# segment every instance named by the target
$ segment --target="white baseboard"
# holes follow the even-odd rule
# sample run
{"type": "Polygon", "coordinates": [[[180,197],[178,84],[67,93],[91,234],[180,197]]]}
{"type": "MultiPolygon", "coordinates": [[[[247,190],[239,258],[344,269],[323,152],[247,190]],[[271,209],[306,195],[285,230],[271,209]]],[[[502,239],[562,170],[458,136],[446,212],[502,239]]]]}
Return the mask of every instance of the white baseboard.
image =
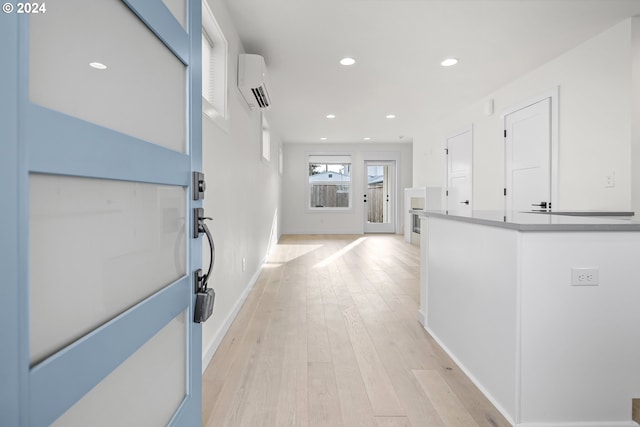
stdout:
{"type": "Polygon", "coordinates": [[[215,334],[215,338],[208,346],[202,357],[202,374],[206,370],[220,344],[243,305],[258,279],[262,271],[267,258],[265,257],[257,270],[251,278],[245,289],[224,322],[215,334]]]}
{"type": "Polygon", "coordinates": [[[425,329],[461,370],[474,384],[491,403],[505,418],[512,426],[515,426],[513,418],[493,397],[484,387],[467,369],[429,327],[425,325],[425,329]]]}
{"type": "Polygon", "coordinates": [[[418,310],[418,320],[421,325],[426,328],[426,318],[425,313],[421,312],[423,311],[418,310]]]}
{"type": "Polygon", "coordinates": [[[600,421],[598,422],[577,422],[555,423],[552,422],[548,423],[523,423],[517,424],[517,427],[638,427],[638,424],[633,421],[611,422],[606,422],[600,421]]]}
{"type": "MultiPolygon", "coordinates": [[[[454,355],[443,343],[432,330],[425,325],[425,329],[442,348],[456,364],[478,388],[483,394],[506,419],[512,425],[516,427],[640,427],[639,424],[633,421],[621,421],[607,422],[603,421],[593,422],[559,422],[527,423],[514,423],[513,419],[495,400],[491,395],[454,355]]],[[[422,313],[419,312],[419,320],[422,313]]]]}

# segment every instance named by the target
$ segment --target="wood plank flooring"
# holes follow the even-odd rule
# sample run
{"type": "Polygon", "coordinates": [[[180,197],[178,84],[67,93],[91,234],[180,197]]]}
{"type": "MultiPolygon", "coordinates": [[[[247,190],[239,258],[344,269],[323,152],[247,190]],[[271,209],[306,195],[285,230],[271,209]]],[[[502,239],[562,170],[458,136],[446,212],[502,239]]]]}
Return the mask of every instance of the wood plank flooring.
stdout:
{"type": "Polygon", "coordinates": [[[283,237],[203,376],[203,425],[210,427],[229,426],[347,426],[387,427],[474,426],[502,427],[510,425],[447,356],[417,321],[419,266],[419,249],[404,242],[399,235],[327,236],[310,235],[283,237]]]}

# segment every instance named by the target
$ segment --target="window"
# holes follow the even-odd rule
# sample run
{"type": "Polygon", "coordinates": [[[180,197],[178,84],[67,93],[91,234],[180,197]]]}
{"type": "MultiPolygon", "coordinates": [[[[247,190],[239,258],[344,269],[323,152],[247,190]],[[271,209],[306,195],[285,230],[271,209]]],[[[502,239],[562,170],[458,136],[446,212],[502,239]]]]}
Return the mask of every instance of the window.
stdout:
{"type": "Polygon", "coordinates": [[[226,39],[216,21],[206,1],[202,2],[202,86],[203,108],[205,114],[215,120],[227,118],[227,64],[228,48],[226,39]]]}
{"type": "Polygon", "coordinates": [[[309,156],[308,169],[309,208],[314,209],[348,209],[351,205],[351,156],[337,156],[309,156]]]}
{"type": "Polygon", "coordinates": [[[263,112],[262,117],[262,157],[265,162],[270,162],[271,147],[270,140],[270,133],[268,124],[263,112]]]}

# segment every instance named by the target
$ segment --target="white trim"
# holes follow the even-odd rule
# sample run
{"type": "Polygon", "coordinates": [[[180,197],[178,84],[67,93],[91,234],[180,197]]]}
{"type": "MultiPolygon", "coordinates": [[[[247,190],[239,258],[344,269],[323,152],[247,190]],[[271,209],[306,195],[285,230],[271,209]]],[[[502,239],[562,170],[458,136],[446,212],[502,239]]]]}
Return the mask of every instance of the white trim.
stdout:
{"type": "MultiPolygon", "coordinates": [[[[404,200],[402,196],[403,189],[401,188],[402,154],[400,151],[381,151],[377,152],[373,151],[368,151],[360,153],[363,164],[368,161],[395,161],[395,189],[396,195],[394,227],[394,234],[403,234],[404,230],[404,223],[405,217],[401,214],[404,210],[404,200]]],[[[364,219],[362,225],[362,231],[364,235],[364,219]]]]}
{"type": "Polygon", "coordinates": [[[260,266],[251,278],[246,288],[223,323],[215,334],[215,337],[207,347],[206,351],[202,354],[202,373],[204,373],[225,336],[236,317],[254,286],[262,272],[264,264],[268,258],[266,256],[260,265],[260,266]]]}
{"type": "MultiPolygon", "coordinates": [[[[380,160],[370,160],[365,158],[362,162],[363,167],[362,174],[363,181],[361,184],[361,191],[365,194],[368,190],[368,168],[369,164],[393,167],[393,173],[390,178],[392,187],[393,219],[392,225],[393,225],[391,233],[396,234],[401,234],[402,229],[399,214],[399,209],[401,202],[401,197],[399,197],[400,187],[398,178],[399,160],[392,159],[380,160]]],[[[375,231],[367,230],[368,206],[366,209],[363,205],[363,214],[362,218],[363,224],[363,234],[374,234],[380,231],[375,231]]],[[[385,230],[379,233],[387,233],[385,230]]]]}
{"type": "Polygon", "coordinates": [[[424,328],[459,368],[472,382],[492,404],[505,418],[512,426],[515,424],[511,416],[493,397],[486,389],[456,357],[428,326],[425,326],[424,328]]]}
{"type": "Polygon", "coordinates": [[[637,427],[640,425],[632,421],[627,421],[609,422],[603,421],[601,422],[559,422],[537,423],[520,423],[515,426],[517,427],[637,427]]]}
{"type": "Polygon", "coordinates": [[[356,156],[351,152],[338,151],[305,152],[305,160],[304,177],[305,187],[305,198],[304,203],[305,209],[305,213],[350,213],[354,211],[354,186],[357,182],[355,171],[358,169],[355,163],[356,156]],[[349,187],[349,207],[328,207],[316,208],[310,206],[310,187],[309,182],[308,165],[313,161],[318,162],[337,163],[351,164],[349,187]]]}
{"type": "MultiPolygon", "coordinates": [[[[551,183],[551,204],[555,210],[559,210],[558,201],[559,200],[558,187],[559,182],[558,175],[559,151],[559,86],[556,86],[536,96],[531,98],[526,101],[513,105],[504,109],[501,114],[501,119],[503,123],[503,131],[506,130],[506,116],[524,108],[526,108],[548,98],[551,100],[551,110],[550,114],[551,126],[551,157],[550,161],[551,183]]],[[[505,157],[503,163],[504,175],[504,188],[506,188],[506,150],[503,150],[505,157]]],[[[504,208],[506,211],[506,199],[504,208]]]]}

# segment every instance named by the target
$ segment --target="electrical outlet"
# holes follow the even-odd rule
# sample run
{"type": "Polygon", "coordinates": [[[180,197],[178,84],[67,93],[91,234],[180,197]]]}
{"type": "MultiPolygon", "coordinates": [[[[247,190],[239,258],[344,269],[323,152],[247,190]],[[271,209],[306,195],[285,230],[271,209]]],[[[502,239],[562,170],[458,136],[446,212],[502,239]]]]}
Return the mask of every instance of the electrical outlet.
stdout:
{"type": "Polygon", "coordinates": [[[246,258],[243,257],[242,260],[242,272],[245,272],[246,270],[246,258]]]}
{"type": "Polygon", "coordinates": [[[572,268],[572,286],[597,286],[599,283],[599,268],[572,268]]]}

